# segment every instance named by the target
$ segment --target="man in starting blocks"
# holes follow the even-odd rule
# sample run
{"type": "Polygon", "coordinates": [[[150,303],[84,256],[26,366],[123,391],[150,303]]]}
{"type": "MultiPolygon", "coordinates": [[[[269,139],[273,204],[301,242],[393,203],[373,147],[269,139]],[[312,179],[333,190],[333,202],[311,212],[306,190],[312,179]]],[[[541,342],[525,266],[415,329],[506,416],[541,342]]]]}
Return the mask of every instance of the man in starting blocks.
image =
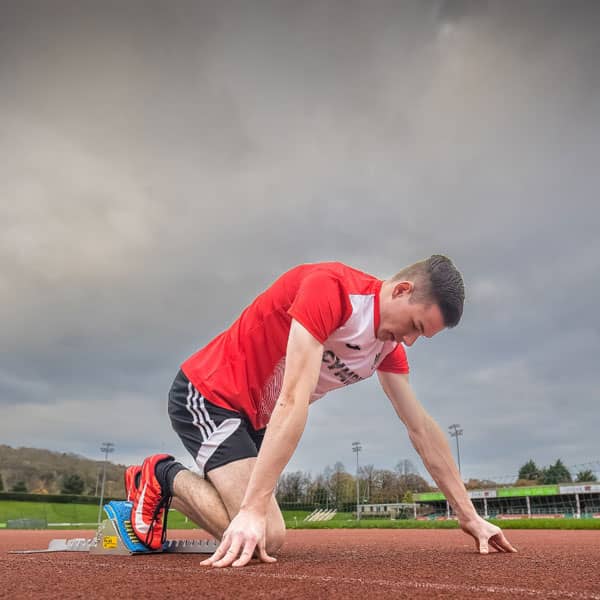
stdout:
{"type": "Polygon", "coordinates": [[[409,367],[405,351],[422,335],[429,338],[460,323],[465,293],[461,275],[449,258],[437,254],[407,267],[385,281],[340,263],[305,264],[286,272],[250,304],[229,328],[183,363],[169,392],[169,414],[174,428],[202,474],[192,472],[166,454],[153,455],[126,470],[125,481],[128,499],[132,501],[131,523],[138,538],[150,549],[159,549],[165,540],[167,511],[170,504],[221,540],[216,552],[201,564],[218,567],[246,565],[255,554],[262,562],[272,562],[285,537],[285,524],[273,493],[278,478],[296,448],[306,424],[309,405],[331,390],[361,381],[377,372],[382,387],[407,430],[415,449],[457,515],[461,528],[475,540],[477,551],[485,555],[491,549],[502,552],[516,552],[499,528],[481,518],[468,497],[443,432],[418,402],[409,383],[409,367]]]}

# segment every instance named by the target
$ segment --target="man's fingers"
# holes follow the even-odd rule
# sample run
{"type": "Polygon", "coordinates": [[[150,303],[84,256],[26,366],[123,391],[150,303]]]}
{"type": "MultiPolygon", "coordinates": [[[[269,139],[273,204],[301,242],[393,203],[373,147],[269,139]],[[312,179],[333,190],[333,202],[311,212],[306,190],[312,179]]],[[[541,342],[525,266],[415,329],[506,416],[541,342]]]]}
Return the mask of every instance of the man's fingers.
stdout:
{"type": "Polygon", "coordinates": [[[512,546],[501,531],[492,538],[504,551],[509,552],[517,552],[517,549],[512,546]]]}
{"type": "Polygon", "coordinates": [[[258,550],[258,556],[262,563],[263,562],[268,563],[272,563],[277,562],[277,559],[267,554],[264,540],[264,538],[260,544],[259,543],[258,550]]]}
{"type": "Polygon", "coordinates": [[[460,524],[465,533],[469,534],[475,541],[477,552],[481,554],[489,554],[492,549],[498,552],[518,552],[508,541],[500,528],[490,523],[485,521],[481,517],[460,524]]]}
{"type": "Polygon", "coordinates": [[[213,562],[213,567],[225,567],[229,566],[238,558],[242,544],[242,540],[239,538],[234,538],[234,539],[223,557],[219,560],[213,562]]]}
{"type": "Polygon", "coordinates": [[[256,542],[250,539],[246,541],[240,556],[236,561],[232,563],[232,567],[240,567],[245,566],[252,558],[256,542]]]}
{"type": "Polygon", "coordinates": [[[201,562],[201,565],[211,566],[216,562],[224,557],[229,547],[229,544],[222,545],[221,544],[217,550],[209,558],[201,562]]]}
{"type": "Polygon", "coordinates": [[[210,566],[223,557],[226,553],[229,548],[230,544],[230,540],[225,536],[216,550],[209,558],[205,560],[200,563],[202,565],[210,566]]]}
{"type": "Polygon", "coordinates": [[[482,554],[488,554],[489,552],[488,544],[488,540],[485,538],[480,538],[479,541],[479,553],[482,554]]]}
{"type": "Polygon", "coordinates": [[[488,539],[486,538],[481,538],[477,540],[478,550],[480,554],[489,554],[490,547],[499,552],[517,552],[517,550],[512,546],[501,532],[493,535],[488,539]]]}

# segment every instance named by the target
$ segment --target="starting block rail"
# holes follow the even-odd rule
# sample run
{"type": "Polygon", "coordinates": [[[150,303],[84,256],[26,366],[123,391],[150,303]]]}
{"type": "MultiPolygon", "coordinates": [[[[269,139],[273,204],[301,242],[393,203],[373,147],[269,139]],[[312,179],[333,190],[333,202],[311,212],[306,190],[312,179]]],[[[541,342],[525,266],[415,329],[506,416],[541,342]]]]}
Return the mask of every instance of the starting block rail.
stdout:
{"type": "Polygon", "coordinates": [[[104,506],[104,510],[109,518],[104,520],[99,526],[94,538],[74,538],[70,539],[60,538],[51,540],[47,549],[25,550],[10,551],[11,553],[20,554],[56,552],[87,552],[91,554],[108,555],[127,555],[169,553],[178,553],[211,554],[216,551],[219,543],[215,540],[167,540],[164,544],[162,549],[154,551],[143,545],[135,535],[131,526],[130,518],[132,503],[125,501],[112,501],[104,506]]]}

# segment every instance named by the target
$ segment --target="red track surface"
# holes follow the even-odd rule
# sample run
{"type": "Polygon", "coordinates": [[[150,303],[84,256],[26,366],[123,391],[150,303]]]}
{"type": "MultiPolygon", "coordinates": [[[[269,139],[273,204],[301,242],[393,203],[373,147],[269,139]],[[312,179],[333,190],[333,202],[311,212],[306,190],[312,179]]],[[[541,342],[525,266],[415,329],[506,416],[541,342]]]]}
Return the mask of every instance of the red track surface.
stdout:
{"type": "MultiPolygon", "coordinates": [[[[8,549],[46,548],[50,539],[58,537],[93,537],[93,532],[38,531],[34,532],[0,531],[0,597],[24,599],[123,598],[283,598],[287,600],[325,598],[362,599],[380,598],[511,599],[519,598],[600,600],[600,531],[507,531],[508,538],[520,549],[518,554],[491,554],[483,557],[474,553],[474,544],[459,530],[291,530],[277,564],[256,564],[240,569],[213,569],[199,566],[201,555],[99,556],[73,552],[21,555],[7,554],[8,549]]],[[[170,539],[199,537],[197,530],[171,533],[170,539]]]]}

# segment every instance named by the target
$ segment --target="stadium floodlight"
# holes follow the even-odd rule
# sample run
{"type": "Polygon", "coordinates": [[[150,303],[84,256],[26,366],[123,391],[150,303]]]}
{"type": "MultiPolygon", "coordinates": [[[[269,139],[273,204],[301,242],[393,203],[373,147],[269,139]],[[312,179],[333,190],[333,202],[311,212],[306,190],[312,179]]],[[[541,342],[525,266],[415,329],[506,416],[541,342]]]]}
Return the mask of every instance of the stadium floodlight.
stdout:
{"type": "Polygon", "coordinates": [[[457,451],[457,458],[459,474],[462,475],[461,470],[460,452],[459,447],[459,436],[463,436],[463,429],[458,429],[461,427],[460,424],[453,424],[448,427],[450,437],[455,437],[456,441],[457,451]]]}
{"type": "Polygon", "coordinates": [[[106,467],[108,459],[108,454],[113,452],[115,448],[115,444],[111,442],[103,442],[100,449],[104,454],[103,473],[102,477],[101,492],[99,504],[98,519],[97,521],[100,525],[102,514],[102,510],[104,495],[105,484],[106,474],[106,467]]]}
{"type": "Polygon", "coordinates": [[[357,520],[360,520],[359,503],[360,505],[359,484],[359,453],[362,449],[361,443],[357,441],[352,443],[352,449],[356,454],[356,502],[357,520]]]}

